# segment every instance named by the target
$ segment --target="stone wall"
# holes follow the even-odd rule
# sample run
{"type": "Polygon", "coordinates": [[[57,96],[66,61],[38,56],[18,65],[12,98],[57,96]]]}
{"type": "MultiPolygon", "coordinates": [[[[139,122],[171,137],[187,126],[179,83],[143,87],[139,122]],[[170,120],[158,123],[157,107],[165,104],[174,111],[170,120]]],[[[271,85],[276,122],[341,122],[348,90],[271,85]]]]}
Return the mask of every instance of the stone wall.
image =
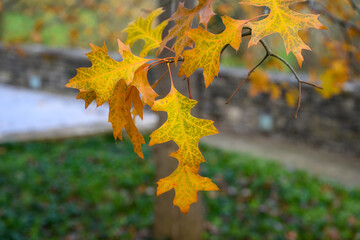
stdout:
{"type": "MultiPolygon", "coordinates": [[[[247,70],[242,69],[226,68],[223,67],[218,78],[205,90],[202,81],[198,81],[197,95],[199,100],[199,110],[202,116],[214,120],[218,128],[230,132],[244,134],[263,134],[293,140],[295,145],[297,141],[305,142],[323,148],[351,155],[360,156],[360,85],[353,83],[347,84],[343,93],[330,99],[323,99],[316,91],[313,87],[303,86],[301,107],[297,120],[294,119],[295,108],[290,108],[283,99],[271,101],[268,95],[262,94],[254,98],[248,96],[249,85],[245,83],[229,104],[225,103],[242,79],[247,75],[247,70]]],[[[270,79],[275,82],[287,82],[297,87],[296,79],[292,75],[277,73],[270,73],[270,79]]],[[[307,75],[300,75],[302,80],[307,80],[307,75]]],[[[197,79],[202,79],[201,74],[198,73],[197,79]]]]}
{"type": "MultiPolygon", "coordinates": [[[[297,121],[293,117],[295,109],[288,107],[282,98],[272,102],[265,93],[252,99],[248,95],[248,85],[244,84],[242,88],[229,104],[224,104],[241,80],[247,73],[246,69],[222,68],[218,77],[206,90],[200,72],[195,73],[191,78],[192,83],[198,87],[192,89],[194,97],[199,101],[197,108],[199,114],[216,122],[216,126],[223,131],[244,134],[264,134],[294,140],[294,144],[299,141],[351,155],[360,156],[360,84],[349,83],[342,94],[327,100],[323,99],[312,87],[303,86],[302,105],[297,121]]],[[[23,46],[15,48],[7,48],[0,45],[0,82],[24,87],[72,94],[77,91],[63,87],[75,75],[77,67],[87,67],[91,65],[85,54],[87,50],[67,49],[57,49],[40,46],[23,46]]],[[[286,74],[274,73],[269,75],[272,81],[296,84],[294,76],[286,74]]],[[[306,76],[301,76],[302,80],[306,80],[306,76]]],[[[118,54],[111,54],[116,59],[118,54]]]]}

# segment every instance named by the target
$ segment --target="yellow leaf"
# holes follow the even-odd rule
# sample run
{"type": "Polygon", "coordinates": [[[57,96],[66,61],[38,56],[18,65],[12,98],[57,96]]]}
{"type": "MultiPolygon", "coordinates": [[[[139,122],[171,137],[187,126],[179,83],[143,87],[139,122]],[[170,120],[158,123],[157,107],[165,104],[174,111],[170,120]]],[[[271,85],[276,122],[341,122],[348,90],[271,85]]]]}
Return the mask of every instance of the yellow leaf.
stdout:
{"type": "Polygon", "coordinates": [[[96,98],[96,93],[94,91],[90,91],[80,90],[80,91],[77,96],[76,99],[83,99],[85,102],[85,110],[96,98]]]}
{"type": "Polygon", "coordinates": [[[178,206],[183,213],[187,213],[189,210],[191,204],[197,202],[197,191],[215,191],[220,189],[208,178],[202,177],[192,171],[189,167],[185,165],[177,168],[171,175],[158,181],[157,195],[161,195],[161,194],[170,190],[174,188],[175,192],[175,196],[173,202],[174,205],[178,206]]]}
{"type": "Polygon", "coordinates": [[[200,163],[205,161],[198,147],[199,141],[202,137],[218,133],[216,129],[213,125],[213,121],[196,118],[190,115],[190,110],[195,106],[197,102],[182,95],[172,86],[170,92],[165,98],[155,101],[152,109],[155,111],[165,111],[168,115],[167,121],[158,129],[153,132],[150,136],[151,138],[149,146],[156,144],[167,142],[172,140],[179,146],[178,150],[170,155],[178,159],[179,163],[178,168],[169,176],[159,180],[158,184],[157,195],[159,195],[174,188],[175,192],[174,205],[177,205],[183,213],[187,213],[191,204],[197,201],[196,192],[202,190],[208,191],[215,190],[219,188],[207,178],[202,177],[197,174],[199,170],[200,163]]]}
{"type": "Polygon", "coordinates": [[[159,25],[155,28],[152,28],[153,20],[160,15],[164,11],[160,8],[155,10],[151,13],[145,19],[140,17],[135,21],[129,24],[129,26],[122,31],[129,33],[127,39],[125,43],[131,46],[138,40],[143,40],[145,43],[143,48],[140,54],[141,58],[147,56],[148,52],[151,50],[159,47],[162,40],[162,33],[164,29],[168,22],[169,21],[164,21],[159,25]]]}
{"type": "Polygon", "coordinates": [[[91,45],[92,50],[90,53],[86,54],[92,63],[90,68],[77,68],[77,74],[74,78],[70,79],[68,84],[65,86],[89,91],[94,91],[96,94],[97,105],[99,106],[108,101],[112,94],[115,86],[119,79],[123,79],[129,85],[133,80],[135,71],[141,66],[149,60],[138,57],[132,54],[129,48],[124,47],[123,43],[119,40],[119,47],[122,58],[121,62],[116,61],[109,57],[105,43],[102,48],[91,45]]]}
{"type": "Polygon", "coordinates": [[[217,129],[213,126],[213,121],[196,118],[190,115],[190,110],[196,105],[197,101],[188,98],[182,95],[172,86],[170,93],[165,98],[155,101],[152,110],[157,111],[166,111],[168,115],[167,121],[158,129],[153,132],[150,136],[151,138],[149,146],[170,141],[174,141],[179,147],[178,151],[171,155],[175,157],[180,161],[180,165],[189,165],[195,172],[199,167],[200,163],[205,161],[198,147],[198,145],[200,138],[218,133],[217,129]]]}
{"type": "Polygon", "coordinates": [[[180,2],[176,12],[171,16],[170,20],[175,21],[175,25],[170,29],[167,35],[164,39],[160,45],[159,53],[163,50],[168,42],[172,39],[176,37],[176,40],[173,46],[176,55],[175,58],[175,64],[178,58],[185,47],[191,45],[191,39],[185,33],[192,27],[193,21],[196,16],[200,15],[200,23],[206,27],[209,20],[214,14],[211,7],[214,0],[199,0],[198,4],[195,8],[191,9],[187,9],[184,5],[184,3],[180,2]]]}
{"type": "Polygon", "coordinates": [[[226,28],[221,34],[215,34],[211,33],[200,27],[191,30],[186,33],[194,41],[195,45],[194,49],[183,51],[184,61],[180,67],[179,74],[181,76],[185,74],[188,77],[199,68],[203,69],[204,78],[206,87],[208,87],[213,80],[215,76],[217,76],[220,69],[219,63],[221,51],[225,45],[230,44],[236,51],[240,48],[242,27],[248,21],[236,20],[223,15],[222,19],[226,28]]]}
{"type": "Polygon", "coordinates": [[[249,46],[255,45],[263,38],[274,33],[279,33],[283,38],[287,54],[291,51],[295,55],[300,66],[302,65],[303,57],[301,53],[302,49],[311,50],[309,46],[306,45],[298,35],[298,31],[308,28],[324,29],[325,28],[322,23],[317,20],[319,15],[307,14],[303,14],[290,10],[289,5],[306,1],[304,0],[243,0],[239,3],[257,6],[266,6],[270,8],[270,14],[264,19],[259,21],[248,23],[252,30],[252,37],[249,43],[249,46]]]}

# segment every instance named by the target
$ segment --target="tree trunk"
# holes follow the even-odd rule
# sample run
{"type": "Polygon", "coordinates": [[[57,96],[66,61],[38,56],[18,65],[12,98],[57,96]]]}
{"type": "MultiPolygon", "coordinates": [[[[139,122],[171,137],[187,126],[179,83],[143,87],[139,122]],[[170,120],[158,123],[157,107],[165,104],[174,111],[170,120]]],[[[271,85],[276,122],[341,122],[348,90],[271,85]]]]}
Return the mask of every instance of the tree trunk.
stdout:
{"type": "MultiPolygon", "coordinates": [[[[155,213],[154,234],[156,239],[189,240],[200,240],[202,235],[204,224],[202,201],[201,196],[198,196],[198,202],[191,205],[190,210],[187,214],[182,214],[177,206],[173,206],[174,190],[172,190],[157,197],[155,204],[155,213]]],[[[169,157],[169,154],[176,151],[178,147],[172,142],[154,146],[154,159],[156,166],[156,176],[157,180],[169,176],[174,171],[178,164],[177,160],[175,158],[169,157]]],[[[165,12],[160,16],[161,20],[167,19],[177,7],[179,1],[163,0],[159,0],[160,7],[164,7],[165,12]]],[[[168,74],[166,79],[165,77],[158,86],[157,92],[162,98],[170,91],[170,80],[168,74]]],[[[185,81],[177,78],[177,69],[173,68],[173,73],[174,83],[177,89],[184,94],[187,92],[187,85],[185,81]]],[[[167,118],[165,113],[159,111],[159,125],[164,123],[167,118]]],[[[185,6],[189,8],[193,8],[194,1],[185,1],[185,6]]],[[[162,68],[158,71],[160,75],[167,70],[167,66],[162,66],[162,68]]],[[[170,53],[164,53],[162,56],[163,57],[170,53]]]]}

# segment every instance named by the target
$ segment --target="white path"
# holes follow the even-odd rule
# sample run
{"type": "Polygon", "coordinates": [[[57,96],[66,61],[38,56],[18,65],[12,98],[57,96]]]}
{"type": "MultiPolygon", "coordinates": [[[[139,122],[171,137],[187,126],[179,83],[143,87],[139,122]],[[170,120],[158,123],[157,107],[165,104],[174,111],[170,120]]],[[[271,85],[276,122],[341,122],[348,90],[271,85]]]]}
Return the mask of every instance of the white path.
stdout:
{"type": "MultiPolygon", "coordinates": [[[[93,135],[112,131],[110,125],[107,121],[108,113],[107,106],[96,108],[94,103],[85,110],[83,100],[78,100],[74,97],[35,91],[0,85],[0,143],[16,141],[43,140],[64,138],[78,136],[93,135]]],[[[303,169],[321,177],[338,182],[350,187],[360,187],[360,160],[340,154],[326,152],[295,142],[290,142],[285,140],[255,136],[236,135],[222,133],[206,137],[202,139],[204,143],[224,149],[241,152],[245,152],[281,163],[290,168],[303,169]]],[[[141,131],[151,131],[156,126],[157,120],[156,114],[144,114],[144,121],[138,119],[137,124],[141,131]]]]}
{"type": "MultiPolygon", "coordinates": [[[[28,90],[4,85],[0,85],[0,142],[35,140],[73,136],[89,135],[101,132],[111,132],[111,124],[107,122],[108,114],[108,106],[102,106],[97,109],[95,103],[91,104],[85,111],[83,100],[74,99],[75,97],[59,95],[52,93],[28,90]]],[[[155,126],[157,119],[154,114],[144,114],[144,120],[137,119],[137,124],[139,128],[145,131],[151,129],[155,126]]]]}

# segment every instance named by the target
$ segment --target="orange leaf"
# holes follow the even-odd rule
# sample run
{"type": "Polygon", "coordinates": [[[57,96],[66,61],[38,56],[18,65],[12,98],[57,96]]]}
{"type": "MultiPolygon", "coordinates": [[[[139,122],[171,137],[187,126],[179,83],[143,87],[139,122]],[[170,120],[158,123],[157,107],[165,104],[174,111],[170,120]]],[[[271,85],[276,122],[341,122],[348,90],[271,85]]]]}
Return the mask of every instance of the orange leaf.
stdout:
{"type": "Polygon", "coordinates": [[[113,132],[115,140],[118,138],[122,141],[122,136],[121,131],[124,127],[126,124],[128,120],[127,118],[128,116],[126,112],[125,99],[126,94],[127,90],[127,87],[124,81],[120,80],[119,80],[115,86],[113,94],[109,100],[109,116],[108,121],[112,123],[113,132]]]}
{"type": "Polygon", "coordinates": [[[230,44],[235,50],[239,49],[241,41],[241,32],[243,25],[248,21],[236,20],[223,15],[222,19],[226,28],[221,34],[214,34],[207,31],[200,27],[188,31],[187,35],[194,41],[195,45],[193,49],[184,51],[183,53],[184,61],[180,67],[179,74],[181,76],[185,74],[188,77],[198,69],[202,67],[206,87],[208,87],[213,80],[215,76],[217,76],[220,69],[219,63],[221,51],[225,45],[230,44]]]}
{"type": "Polygon", "coordinates": [[[321,22],[318,21],[318,15],[308,14],[303,14],[290,10],[289,5],[305,1],[307,0],[243,0],[239,3],[257,6],[266,6],[270,8],[270,14],[264,19],[259,21],[248,23],[252,30],[252,36],[248,46],[256,45],[262,38],[274,33],[279,33],[282,37],[284,41],[287,54],[291,51],[295,55],[300,66],[302,65],[303,57],[301,53],[302,49],[311,50],[301,39],[298,34],[298,31],[308,28],[326,29],[321,22]]]}
{"type": "Polygon", "coordinates": [[[132,83],[132,85],[136,87],[139,91],[141,95],[144,102],[145,103],[151,107],[154,103],[155,99],[158,95],[156,93],[150,85],[148,81],[147,75],[149,67],[149,66],[150,65],[146,64],[142,66],[135,72],[135,74],[134,79],[132,83]]]}
{"type": "Polygon", "coordinates": [[[124,127],[134,147],[134,151],[140,156],[138,157],[144,158],[142,153],[141,144],[145,143],[143,136],[139,132],[131,116],[131,100],[136,97],[130,97],[126,99],[127,94],[129,96],[135,93],[139,93],[135,91],[130,89],[130,91],[134,93],[128,93],[129,89],[126,84],[123,80],[119,80],[115,87],[114,92],[112,96],[109,101],[109,122],[111,122],[113,129],[114,138],[116,139],[118,138],[122,140],[122,136],[121,131],[124,127]]]}
{"type": "Polygon", "coordinates": [[[140,117],[142,120],[143,118],[143,111],[144,105],[139,95],[139,91],[133,86],[132,86],[128,89],[127,94],[126,101],[128,101],[132,103],[137,113],[140,117]]]}

